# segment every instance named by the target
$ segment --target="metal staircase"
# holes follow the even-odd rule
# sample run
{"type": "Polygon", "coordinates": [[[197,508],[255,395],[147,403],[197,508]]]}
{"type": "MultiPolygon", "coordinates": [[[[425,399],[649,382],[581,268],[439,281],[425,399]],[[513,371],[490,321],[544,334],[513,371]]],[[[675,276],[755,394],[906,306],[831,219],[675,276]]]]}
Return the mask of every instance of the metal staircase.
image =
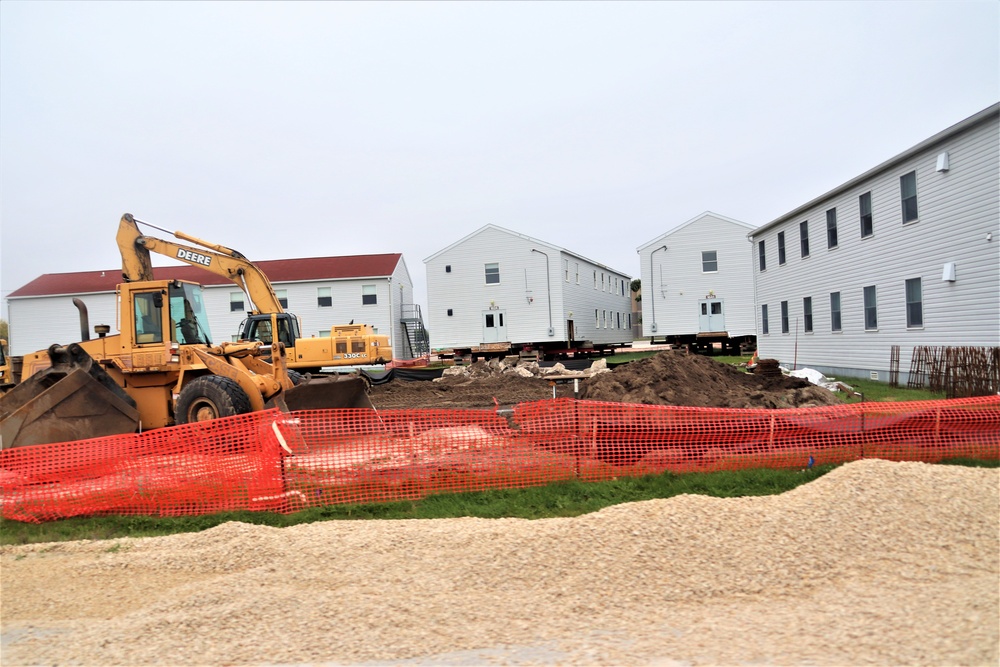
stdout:
{"type": "Polygon", "coordinates": [[[409,358],[417,358],[429,354],[430,349],[428,333],[423,323],[419,304],[405,304],[401,306],[402,316],[401,323],[403,327],[404,340],[407,348],[404,352],[409,354],[409,358]]]}

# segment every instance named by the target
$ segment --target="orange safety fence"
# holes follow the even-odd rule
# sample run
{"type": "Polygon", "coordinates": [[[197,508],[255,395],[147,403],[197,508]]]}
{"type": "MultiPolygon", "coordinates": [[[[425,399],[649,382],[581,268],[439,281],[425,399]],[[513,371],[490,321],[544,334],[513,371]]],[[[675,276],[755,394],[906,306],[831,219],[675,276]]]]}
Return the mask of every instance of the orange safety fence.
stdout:
{"type": "Polygon", "coordinates": [[[322,410],[287,413],[273,410],[129,435],[9,449],[0,452],[0,508],[3,519],[36,522],[86,515],[191,515],[240,510],[292,512],[311,506],[418,499],[428,494],[537,486],[568,479],[596,480],[663,472],[711,471],[746,468],[796,468],[868,458],[933,462],[956,457],[1000,459],[1000,396],[935,401],[859,404],[774,410],[677,407],[553,399],[521,404],[505,416],[490,410],[322,410]]]}

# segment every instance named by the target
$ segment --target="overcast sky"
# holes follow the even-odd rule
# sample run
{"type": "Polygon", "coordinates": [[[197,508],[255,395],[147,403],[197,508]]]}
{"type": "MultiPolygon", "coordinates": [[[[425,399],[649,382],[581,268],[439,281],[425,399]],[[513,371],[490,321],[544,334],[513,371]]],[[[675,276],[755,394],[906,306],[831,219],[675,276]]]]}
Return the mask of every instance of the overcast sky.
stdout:
{"type": "Polygon", "coordinates": [[[6,295],[42,274],[119,268],[114,235],[122,213],[235,248],[253,260],[402,252],[415,286],[417,302],[426,307],[424,259],[490,222],[539,239],[638,277],[638,246],[707,210],[760,226],[1000,100],[1000,4],[994,0],[933,2],[401,2],[166,2],[32,2],[0,1],[0,291],[6,295]]]}

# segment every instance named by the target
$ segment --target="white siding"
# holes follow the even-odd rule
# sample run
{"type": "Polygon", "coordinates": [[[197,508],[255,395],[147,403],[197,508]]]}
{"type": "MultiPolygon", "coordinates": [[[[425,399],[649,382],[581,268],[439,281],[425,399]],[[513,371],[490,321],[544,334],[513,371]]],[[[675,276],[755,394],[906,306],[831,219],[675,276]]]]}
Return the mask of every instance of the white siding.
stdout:
{"type": "Polygon", "coordinates": [[[64,295],[47,297],[17,298],[7,300],[10,330],[10,355],[20,356],[48,348],[52,344],[66,345],[81,340],[79,312],[72,302],[73,297],[79,297],[87,307],[91,339],[94,325],[105,324],[111,326],[113,334],[118,331],[116,300],[116,294],[107,292],[96,294],[64,295]]]}
{"type": "MultiPolygon", "coordinates": [[[[594,310],[619,313],[627,317],[629,306],[627,276],[542,242],[492,225],[488,225],[425,260],[427,275],[428,307],[427,319],[432,350],[474,346],[483,342],[483,314],[491,310],[503,312],[508,342],[515,344],[567,340],[566,320],[573,319],[577,332],[576,339],[605,344],[631,341],[631,333],[626,326],[594,326],[594,310]],[[568,285],[565,280],[563,259],[568,259],[573,272],[577,261],[581,266],[581,284],[576,286],[574,272],[568,285]],[[499,263],[500,283],[488,285],[485,280],[486,263],[499,263]],[[605,290],[593,289],[593,270],[605,274],[605,290]],[[607,285],[625,281],[625,295],[611,293],[607,285]]],[[[610,321],[616,324],[622,316],[617,316],[610,321]]]]}
{"type": "Polygon", "coordinates": [[[753,271],[750,245],[746,236],[754,229],[749,225],[707,212],[639,248],[642,301],[643,336],[689,335],[699,333],[699,302],[710,294],[724,302],[725,326],[730,336],[753,335],[757,329],[753,304],[753,271]],[[718,270],[714,273],[703,271],[702,251],[716,251],[718,270]]]}
{"type": "Polygon", "coordinates": [[[759,333],[759,356],[779,359],[783,364],[815,368],[828,374],[866,377],[878,370],[880,380],[887,380],[892,345],[900,346],[900,378],[906,378],[914,346],[995,346],[1000,344],[1000,155],[1000,125],[995,114],[985,122],[904,158],[860,183],[834,193],[793,217],[787,216],[755,233],[753,248],[759,323],[761,303],[769,305],[769,334],[759,333]],[[904,281],[920,277],[923,291],[923,327],[907,329],[904,281]],[[900,175],[916,170],[918,220],[904,225],[901,212],[900,175]],[[878,326],[876,331],[864,330],[863,288],[876,285],[878,326]],[[874,235],[860,238],[859,195],[872,193],[874,235]],[[826,238],[826,210],[835,207],[838,214],[838,246],[828,250],[826,238]],[[842,332],[831,332],[830,292],[841,292],[842,332]],[[798,252],[799,222],[810,221],[811,256],[802,259],[798,252]],[[814,333],[802,332],[803,298],[813,298],[814,333]],[[781,230],[786,234],[787,264],[778,266],[776,236],[781,230]],[[780,302],[789,301],[790,332],[780,333],[780,302]],[[942,281],[943,266],[951,261],[957,264],[956,282],[942,281]],[[766,271],[759,272],[757,241],[764,239],[766,247],[766,271]],[[936,171],[937,156],[945,150],[950,156],[950,170],[936,171]]]}

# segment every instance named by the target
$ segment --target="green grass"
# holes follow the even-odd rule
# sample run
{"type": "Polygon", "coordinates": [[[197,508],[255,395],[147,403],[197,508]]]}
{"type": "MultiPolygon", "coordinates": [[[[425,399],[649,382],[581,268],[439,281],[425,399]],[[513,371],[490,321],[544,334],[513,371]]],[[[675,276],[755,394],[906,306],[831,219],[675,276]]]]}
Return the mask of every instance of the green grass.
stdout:
{"type": "MultiPolygon", "coordinates": [[[[188,517],[116,516],[74,518],[37,524],[8,521],[0,521],[0,544],[6,545],[84,540],[112,540],[124,537],[147,537],[201,531],[231,521],[278,527],[332,520],[431,519],[463,517],[535,519],[578,516],[616,504],[692,494],[720,497],[761,496],[782,493],[818,478],[837,466],[822,465],[806,470],[750,469],[709,473],[663,474],[596,482],[569,481],[541,487],[436,495],[417,500],[388,503],[333,505],[311,508],[292,514],[241,511],[188,517]]],[[[999,461],[953,460],[947,464],[998,468],[999,461]]],[[[121,545],[110,545],[108,551],[117,551],[121,545]]]]}

